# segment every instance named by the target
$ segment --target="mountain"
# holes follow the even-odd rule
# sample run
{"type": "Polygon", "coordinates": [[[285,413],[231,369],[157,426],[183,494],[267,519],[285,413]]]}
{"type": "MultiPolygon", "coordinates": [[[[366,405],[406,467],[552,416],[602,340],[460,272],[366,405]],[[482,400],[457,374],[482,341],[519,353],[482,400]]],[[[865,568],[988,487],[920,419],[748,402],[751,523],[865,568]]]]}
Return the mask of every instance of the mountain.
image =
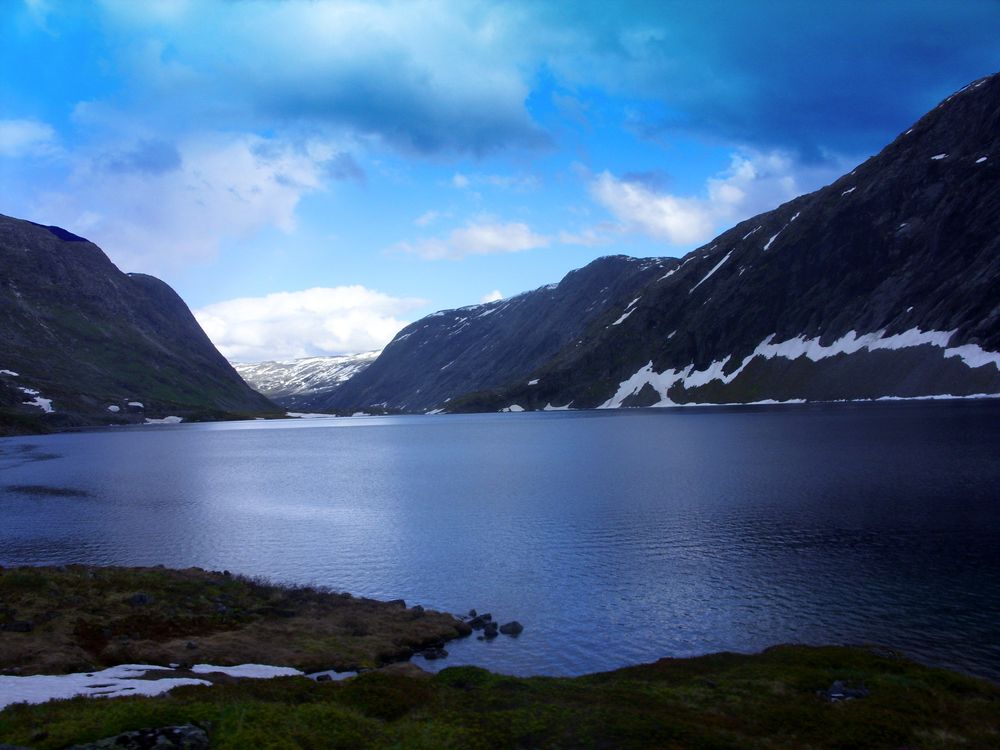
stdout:
{"type": "Polygon", "coordinates": [[[282,406],[294,410],[314,409],[316,404],[327,398],[342,384],[368,367],[380,355],[379,350],[363,353],[338,356],[301,358],[288,361],[271,361],[252,364],[248,363],[233,363],[234,368],[251,387],[282,406]]]}
{"type": "Polygon", "coordinates": [[[561,282],[503,300],[435,313],[404,328],[368,368],[346,382],[328,397],[315,403],[319,410],[369,409],[378,408],[420,412],[437,407],[451,398],[482,388],[499,388],[540,367],[584,335],[592,323],[634,298],[645,285],[679,263],[675,258],[638,260],[623,256],[605,257],[567,275],[561,282]]]}
{"type": "Polygon", "coordinates": [[[139,421],[168,417],[212,418],[277,412],[275,405],[249,388],[211,343],[179,296],[166,283],[147,275],[122,273],[95,244],[66,231],[0,215],[0,432],[139,421]]]}
{"type": "Polygon", "coordinates": [[[681,259],[603,258],[567,276],[560,284],[501,302],[438,313],[404,328],[370,367],[332,394],[330,405],[361,407],[375,403],[410,409],[481,410],[649,406],[678,404],[962,396],[1000,392],[1000,74],[976,81],[949,97],[876,155],[830,185],[743,222],[681,259]]]}

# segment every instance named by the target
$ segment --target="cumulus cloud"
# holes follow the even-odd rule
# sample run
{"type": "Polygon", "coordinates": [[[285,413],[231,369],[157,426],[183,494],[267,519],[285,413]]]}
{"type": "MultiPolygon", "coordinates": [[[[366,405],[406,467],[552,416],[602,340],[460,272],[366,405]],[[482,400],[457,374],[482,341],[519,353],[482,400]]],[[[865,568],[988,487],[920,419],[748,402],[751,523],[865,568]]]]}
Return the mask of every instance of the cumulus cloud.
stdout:
{"type": "Polygon", "coordinates": [[[24,119],[7,119],[0,121],[0,156],[13,157],[35,156],[51,154],[56,151],[56,135],[54,130],[50,125],[36,120],[24,119]]]}
{"type": "Polygon", "coordinates": [[[362,352],[383,348],[408,322],[398,317],[425,304],[425,300],[395,297],[361,286],[320,287],[294,292],[280,292],[253,298],[241,298],[215,303],[194,311],[195,316],[209,337],[225,357],[234,362],[253,362],[362,352]]]}
{"type": "Polygon", "coordinates": [[[520,222],[501,223],[486,220],[477,222],[471,222],[460,228],[451,231],[447,235],[410,242],[397,243],[393,249],[402,252],[416,255],[426,260],[459,259],[472,255],[483,255],[519,252],[546,247],[551,244],[553,238],[535,233],[528,225],[520,222]]]}
{"type": "Polygon", "coordinates": [[[480,298],[480,303],[483,304],[498,301],[503,299],[504,295],[500,291],[495,289],[480,298]]]}
{"type": "Polygon", "coordinates": [[[613,214],[624,230],[638,232],[674,245],[690,245],[706,241],[721,229],[750,216],[775,207],[783,202],[834,179],[844,170],[844,163],[837,161],[823,164],[803,165],[789,154],[778,151],[768,152],[743,151],[732,154],[729,169],[708,179],[703,194],[694,196],[677,195],[657,190],[646,181],[618,178],[606,171],[593,178],[589,187],[592,198],[613,214]]]}
{"type": "Polygon", "coordinates": [[[51,217],[101,245],[117,263],[131,269],[159,272],[193,260],[213,258],[223,240],[245,237],[271,225],[289,233],[295,226],[295,209],[302,196],[322,188],[328,175],[330,161],[340,152],[326,143],[298,143],[243,134],[189,138],[175,145],[147,140],[78,162],[65,190],[48,193],[39,202],[37,214],[51,217]]]}

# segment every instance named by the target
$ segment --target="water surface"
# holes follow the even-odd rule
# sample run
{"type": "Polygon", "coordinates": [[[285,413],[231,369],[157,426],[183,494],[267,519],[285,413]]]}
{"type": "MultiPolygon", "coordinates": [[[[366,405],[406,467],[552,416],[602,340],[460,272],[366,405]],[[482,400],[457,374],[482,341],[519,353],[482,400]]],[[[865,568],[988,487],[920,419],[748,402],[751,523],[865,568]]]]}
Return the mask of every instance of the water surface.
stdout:
{"type": "Polygon", "coordinates": [[[521,638],[456,642],[441,666],[467,662],[518,674],[576,674],[675,656],[722,650],[752,651],[780,642],[888,644],[924,661],[1000,678],[1000,403],[952,402],[372,418],[161,426],[0,440],[0,565],[70,563],[197,566],[308,583],[457,612],[473,608],[526,624],[521,638]]]}

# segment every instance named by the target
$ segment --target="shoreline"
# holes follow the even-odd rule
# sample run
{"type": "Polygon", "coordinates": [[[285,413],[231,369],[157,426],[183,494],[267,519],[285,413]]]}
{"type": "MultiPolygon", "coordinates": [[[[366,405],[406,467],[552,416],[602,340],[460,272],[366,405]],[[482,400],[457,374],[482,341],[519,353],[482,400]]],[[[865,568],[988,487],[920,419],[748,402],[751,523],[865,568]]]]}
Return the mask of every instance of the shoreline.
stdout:
{"type": "Polygon", "coordinates": [[[418,649],[469,635],[471,627],[456,616],[309,587],[281,586],[216,571],[77,566],[0,568],[0,674],[65,674],[67,665],[84,666],[75,683],[110,698],[83,697],[0,708],[0,742],[41,750],[54,750],[149,728],[187,726],[205,739],[201,747],[635,747],[902,748],[992,748],[1000,734],[1000,686],[984,679],[918,664],[884,648],[781,645],[754,654],[720,653],[658,661],[575,677],[513,677],[470,666],[447,667],[434,675],[406,661],[418,649]],[[311,679],[286,668],[317,672],[335,666],[360,668],[358,675],[340,681],[311,679]],[[123,678],[154,679],[140,686],[152,695],[129,694],[123,678]],[[153,686],[157,676],[174,685],[153,686]]]}

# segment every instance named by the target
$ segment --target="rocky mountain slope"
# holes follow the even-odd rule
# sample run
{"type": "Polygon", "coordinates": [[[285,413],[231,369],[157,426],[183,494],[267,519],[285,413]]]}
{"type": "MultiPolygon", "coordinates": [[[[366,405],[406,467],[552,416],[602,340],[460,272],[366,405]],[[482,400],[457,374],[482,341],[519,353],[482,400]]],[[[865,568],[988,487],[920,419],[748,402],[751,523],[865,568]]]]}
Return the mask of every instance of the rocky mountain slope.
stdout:
{"type": "Polygon", "coordinates": [[[948,98],[879,153],[830,185],[743,222],[679,260],[604,258],[566,277],[560,284],[497,303],[435,314],[404,329],[372,366],[334,393],[332,404],[360,407],[376,403],[407,409],[483,410],[647,406],[679,404],[1000,394],[1000,74],[976,81],[948,98]]]}
{"type": "Polygon", "coordinates": [[[676,258],[638,260],[623,256],[603,258],[567,275],[560,283],[494,302],[435,313],[404,328],[368,368],[313,405],[318,410],[373,408],[424,411],[440,406],[449,399],[478,389],[501,387],[544,365],[555,355],[578,340],[595,321],[628,303],[644,286],[680,262],[676,258]]]}
{"type": "Polygon", "coordinates": [[[271,361],[256,363],[233,363],[234,368],[251,387],[282,406],[292,410],[309,409],[315,404],[330,397],[342,384],[368,367],[380,355],[379,350],[363,353],[338,356],[301,358],[288,361],[271,361]]]}
{"type": "Polygon", "coordinates": [[[57,227],[48,227],[0,215],[0,416],[0,431],[16,431],[165,418],[220,418],[240,414],[276,413],[275,405],[249,388],[210,342],[182,300],[164,282],[147,275],[122,273],[95,244],[57,227]]]}

